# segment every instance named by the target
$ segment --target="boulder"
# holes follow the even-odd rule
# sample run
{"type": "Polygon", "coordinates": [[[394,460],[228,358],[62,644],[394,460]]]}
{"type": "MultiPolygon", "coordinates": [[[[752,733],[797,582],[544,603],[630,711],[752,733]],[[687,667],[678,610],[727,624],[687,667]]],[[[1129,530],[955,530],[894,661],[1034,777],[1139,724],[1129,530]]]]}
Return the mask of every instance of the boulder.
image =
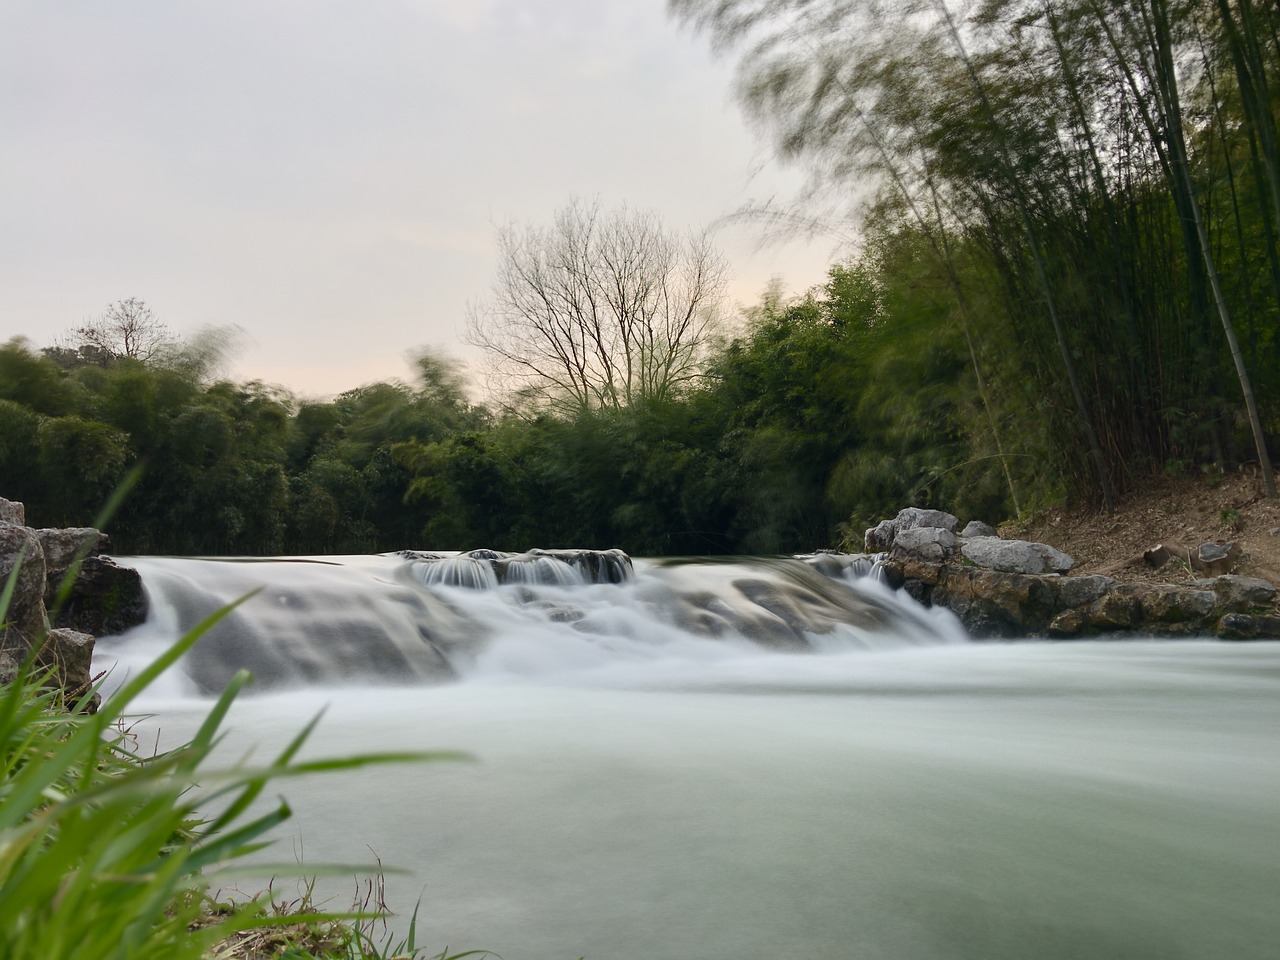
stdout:
{"type": "Polygon", "coordinates": [[[1240,613],[1226,613],[1217,623],[1215,632],[1219,637],[1229,640],[1280,639],[1280,616],[1262,616],[1240,613]]]}
{"type": "Polygon", "coordinates": [[[971,520],[958,535],[962,538],[987,537],[994,537],[998,536],[997,530],[990,525],[982,521],[976,520],[971,520]]]}
{"type": "Polygon", "coordinates": [[[57,607],[54,602],[62,577],[48,577],[46,601],[55,618],[54,625],[100,636],[119,634],[146,621],[148,602],[138,570],[121,566],[108,557],[90,556],[81,563],[65,602],[57,607]]]}
{"type": "Polygon", "coordinates": [[[0,527],[0,590],[7,583],[16,566],[18,571],[11,600],[0,627],[0,649],[15,649],[19,651],[18,659],[29,647],[31,642],[42,636],[48,627],[44,602],[46,575],[44,557],[38,536],[29,528],[4,522],[0,527]]]}
{"type": "Polygon", "coordinates": [[[93,528],[80,528],[52,529],[44,528],[36,531],[43,549],[47,568],[51,574],[55,571],[64,571],[70,567],[75,560],[102,552],[105,535],[93,528]]]}
{"type": "Polygon", "coordinates": [[[1223,609],[1229,612],[1246,613],[1253,608],[1266,606],[1272,603],[1277,595],[1277,587],[1264,579],[1235,575],[1221,575],[1216,577],[1198,579],[1192,582],[1197,589],[1213,591],[1223,609]]]}
{"type": "Polygon", "coordinates": [[[896,558],[907,558],[919,560],[929,563],[939,563],[949,558],[954,554],[958,541],[954,533],[942,527],[919,526],[897,530],[889,553],[896,558]]]}
{"type": "Polygon", "coordinates": [[[932,527],[944,529],[953,533],[958,524],[958,519],[954,515],[936,510],[910,507],[902,509],[894,519],[882,521],[874,527],[867,530],[864,536],[865,549],[870,553],[884,552],[891,549],[897,534],[901,531],[921,527],[932,527]]]}
{"type": "Polygon", "coordinates": [[[971,635],[981,638],[1018,638],[1041,632],[1058,610],[1061,599],[1050,578],[969,567],[948,566],[942,566],[937,584],[931,589],[930,600],[935,605],[945,607],[954,612],[971,635]]]}
{"type": "Polygon", "coordinates": [[[23,503],[0,498],[0,523],[6,523],[25,526],[25,511],[23,503]]]}
{"type": "Polygon", "coordinates": [[[1067,573],[1075,562],[1067,555],[1046,544],[1017,540],[1006,540],[995,537],[975,537],[961,541],[961,551],[965,559],[980,567],[1002,572],[1035,575],[1046,573],[1067,573]]]}

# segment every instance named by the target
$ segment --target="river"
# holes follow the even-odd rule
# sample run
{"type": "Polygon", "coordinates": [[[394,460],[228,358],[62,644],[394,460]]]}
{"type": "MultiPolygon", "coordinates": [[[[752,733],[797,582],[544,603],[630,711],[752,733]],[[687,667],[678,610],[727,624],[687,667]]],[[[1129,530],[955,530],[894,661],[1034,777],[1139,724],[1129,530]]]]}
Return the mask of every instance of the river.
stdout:
{"type": "MultiPolygon", "coordinates": [[[[305,607],[324,622],[353,607],[352,597],[393,591],[370,606],[382,618],[409,593],[419,617],[423,590],[444,601],[425,631],[452,671],[443,683],[431,658],[377,677],[352,668],[350,651],[339,651],[336,671],[290,675],[270,659],[258,663],[278,683],[240,701],[228,721],[227,757],[280,745],[321,708],[326,710],[308,748],[314,756],[375,750],[462,750],[471,761],[378,768],[282,784],[296,815],[281,831],[272,858],[312,863],[381,861],[408,871],[387,877],[388,903],[404,922],[417,903],[419,944],[492,950],[508,960],[810,957],[879,960],[1104,960],[1270,960],[1280,938],[1280,644],[1171,641],[987,644],[967,643],[954,624],[867,584],[820,587],[782,563],[638,565],[629,583],[468,588],[405,584],[400,560],[369,558],[306,565],[140,560],[155,612],[148,626],[100,645],[99,660],[125,671],[181,626],[195,584],[214,601],[255,584],[264,588],[206,673],[245,652],[249,621],[281,630],[281,611],[305,607]],[[805,649],[753,624],[741,600],[743,578],[779,585],[763,602],[771,616],[814,626],[805,649]],[[441,623],[472,630],[476,643],[441,642],[441,623]],[[840,625],[835,611],[866,610],[840,625]]],[[[192,731],[208,706],[196,680],[178,673],[147,694],[142,734],[174,743],[192,731]]],[[[280,641],[291,652],[318,634],[313,624],[280,641]]],[[[354,883],[325,881],[340,907],[354,883]]]]}

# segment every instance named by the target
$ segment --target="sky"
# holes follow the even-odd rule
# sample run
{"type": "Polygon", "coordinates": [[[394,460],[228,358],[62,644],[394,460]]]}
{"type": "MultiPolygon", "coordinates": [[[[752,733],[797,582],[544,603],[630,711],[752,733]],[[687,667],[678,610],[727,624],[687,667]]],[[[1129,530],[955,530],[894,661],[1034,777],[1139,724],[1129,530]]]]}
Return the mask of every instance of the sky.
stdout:
{"type": "MultiPolygon", "coordinates": [[[[732,101],[732,62],[713,57],[707,38],[692,35],[668,18],[660,0],[0,0],[0,343],[20,334],[43,347],[120,299],[139,297],[179,336],[210,326],[235,326],[244,334],[226,373],[240,380],[260,379],[308,396],[326,396],[379,379],[411,376],[406,356],[424,347],[472,364],[477,352],[462,342],[467,303],[485,296],[496,266],[495,230],[503,224],[546,224],[572,196],[656,211],[671,229],[702,229],[747,203],[789,198],[801,188],[800,172],[781,167],[732,101]]],[[[732,266],[731,301],[749,306],[776,275],[791,293],[821,282],[837,248],[834,238],[757,249],[758,227],[718,227],[714,238],[732,266]]]]}

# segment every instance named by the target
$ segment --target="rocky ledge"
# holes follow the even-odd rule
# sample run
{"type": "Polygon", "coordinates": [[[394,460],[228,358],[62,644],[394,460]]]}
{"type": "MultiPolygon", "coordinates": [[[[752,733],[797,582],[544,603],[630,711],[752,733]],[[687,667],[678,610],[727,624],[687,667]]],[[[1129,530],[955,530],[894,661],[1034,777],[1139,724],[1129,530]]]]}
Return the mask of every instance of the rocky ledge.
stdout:
{"type": "Polygon", "coordinates": [[[95,637],[120,632],[146,620],[146,601],[138,572],[115,563],[103,553],[110,547],[106,536],[94,528],[36,529],[26,526],[23,504],[0,498],[0,589],[12,579],[13,590],[8,607],[0,621],[0,683],[10,682],[33,647],[38,649],[37,665],[55,668],[57,681],[71,700],[90,689],[90,667],[95,637]]]}
{"type": "Polygon", "coordinates": [[[1280,638],[1280,615],[1276,610],[1277,586],[1265,580],[1222,572],[1224,559],[1230,561],[1230,544],[1217,551],[1202,549],[1188,559],[1189,569],[1209,574],[1183,584],[1122,582],[1100,575],[1071,576],[1072,558],[1046,544],[1002,539],[986,524],[972,522],[957,534],[958,518],[942,511],[910,508],[866,531],[866,550],[878,554],[887,579],[926,605],[942,606],[954,612],[973,636],[980,638],[1081,638],[1104,635],[1211,636],[1234,640],[1280,638]]]}

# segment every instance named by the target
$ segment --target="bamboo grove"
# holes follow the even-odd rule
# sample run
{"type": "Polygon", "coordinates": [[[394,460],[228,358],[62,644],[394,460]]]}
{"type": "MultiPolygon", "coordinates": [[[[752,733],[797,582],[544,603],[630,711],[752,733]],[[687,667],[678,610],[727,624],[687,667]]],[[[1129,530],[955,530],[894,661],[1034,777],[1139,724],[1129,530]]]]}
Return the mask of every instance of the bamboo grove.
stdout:
{"type": "Polygon", "coordinates": [[[1280,365],[1276,339],[1280,280],[1275,237],[1280,220],[1280,158],[1276,138],[1280,13],[1274,4],[1247,0],[984,0],[973,4],[861,0],[672,0],[673,12],[739,55],[739,95],[748,112],[771,133],[779,151],[810,170],[810,196],[850,198],[873,191],[864,227],[872,235],[912,235],[921,241],[946,284],[951,323],[962,329],[986,417],[987,446],[1002,459],[1030,439],[1029,417],[1047,417],[1056,468],[1105,506],[1147,473],[1170,466],[1250,460],[1275,495],[1264,435],[1276,429],[1280,365]]]}

